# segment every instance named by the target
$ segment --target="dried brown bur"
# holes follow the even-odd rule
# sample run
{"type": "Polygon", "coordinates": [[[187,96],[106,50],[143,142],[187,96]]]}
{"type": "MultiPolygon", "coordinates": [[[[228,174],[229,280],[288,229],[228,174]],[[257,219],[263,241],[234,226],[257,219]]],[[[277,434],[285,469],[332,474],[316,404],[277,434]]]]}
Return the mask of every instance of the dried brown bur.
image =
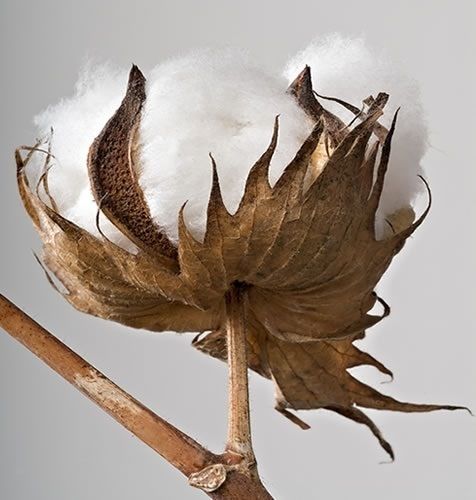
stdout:
{"type": "MultiPolygon", "coordinates": [[[[269,183],[268,170],[278,139],[279,126],[277,118],[270,145],[250,171],[241,203],[235,214],[229,214],[222,200],[216,166],[212,158],[213,179],[204,239],[200,242],[189,232],[181,210],[179,217],[179,241],[177,249],[152,219],[136,176],[140,140],[138,133],[141,109],[146,98],[144,76],[133,66],[124,101],[90,148],[88,165],[92,190],[103,212],[139,249],[134,255],[103,237],[96,237],[67,220],[29,186],[24,167],[28,161],[17,152],[19,190],[24,203],[44,242],[44,263],[66,289],[64,296],[78,310],[130,326],[157,331],[212,332],[192,343],[197,349],[226,361],[224,296],[234,285],[244,289],[249,367],[277,384],[277,409],[303,427],[307,426],[286,409],[326,408],[368,426],[392,458],[392,449],[360,407],[411,412],[461,408],[454,406],[401,403],[356,380],[347,369],[368,364],[389,375],[389,370],[352,343],[389,313],[389,308],[374,292],[375,286],[404,243],[426,217],[430,204],[417,221],[410,206],[389,217],[390,235],[377,241],[374,224],[387,168],[396,116],[388,133],[378,122],[387,97],[384,93],[367,102],[368,108],[352,128],[324,109],[314,95],[307,67],[288,90],[316,123],[314,129],[273,187],[269,183]],[[383,306],[380,316],[369,312],[378,301],[383,306]],[[373,134],[381,141],[368,146],[373,134]]],[[[47,174],[42,181],[47,190],[47,174]]]]}

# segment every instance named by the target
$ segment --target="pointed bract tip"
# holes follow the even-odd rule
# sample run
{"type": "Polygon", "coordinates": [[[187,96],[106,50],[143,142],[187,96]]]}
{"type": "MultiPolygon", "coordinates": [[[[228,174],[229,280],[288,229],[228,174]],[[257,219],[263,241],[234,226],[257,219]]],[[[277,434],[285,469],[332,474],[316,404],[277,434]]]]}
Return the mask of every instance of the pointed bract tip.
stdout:
{"type": "Polygon", "coordinates": [[[292,82],[289,86],[288,91],[289,92],[297,94],[308,93],[312,93],[312,85],[311,70],[310,66],[306,65],[303,69],[292,82]]]}
{"type": "Polygon", "coordinates": [[[402,107],[398,107],[395,112],[392,122],[392,126],[394,129],[396,124],[401,108],[402,107]]]}
{"type": "Polygon", "coordinates": [[[475,416],[471,409],[468,407],[461,407],[461,409],[467,411],[470,415],[470,416],[474,417],[475,416]]]}
{"type": "Polygon", "coordinates": [[[129,74],[129,86],[137,82],[145,82],[145,77],[137,65],[133,64],[132,65],[129,74]]]}
{"type": "Polygon", "coordinates": [[[184,211],[187,204],[188,204],[189,200],[186,200],[181,206],[179,210],[179,215],[182,215],[184,211]]]}
{"type": "Polygon", "coordinates": [[[311,67],[307,64],[302,71],[299,74],[295,80],[295,82],[299,82],[301,86],[302,85],[306,85],[312,87],[312,82],[311,67]]]}
{"type": "Polygon", "coordinates": [[[210,152],[209,151],[208,155],[211,161],[212,168],[215,169],[216,169],[216,162],[214,158],[212,153],[210,152]]]}
{"type": "Polygon", "coordinates": [[[299,76],[303,77],[301,78],[306,78],[311,79],[311,68],[307,63],[301,72],[299,76]]]}
{"type": "Polygon", "coordinates": [[[211,161],[212,175],[212,181],[211,194],[209,200],[209,206],[213,201],[215,196],[217,195],[221,197],[217,167],[216,162],[211,152],[209,152],[209,157],[211,161]]]}

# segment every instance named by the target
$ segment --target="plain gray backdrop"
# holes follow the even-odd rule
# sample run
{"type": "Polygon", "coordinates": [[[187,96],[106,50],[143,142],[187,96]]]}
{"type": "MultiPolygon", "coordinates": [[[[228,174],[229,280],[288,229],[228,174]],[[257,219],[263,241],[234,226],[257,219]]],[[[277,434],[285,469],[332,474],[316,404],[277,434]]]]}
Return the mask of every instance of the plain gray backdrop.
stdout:
{"type": "MultiPolygon", "coordinates": [[[[476,19],[474,1],[239,1],[19,1],[1,0],[1,153],[0,290],[103,372],[157,412],[217,452],[223,446],[226,427],[226,366],[191,349],[191,335],[155,334],[137,331],[78,313],[50,288],[31,251],[39,248],[39,240],[21,206],[15,186],[14,147],[34,140],[32,116],[49,104],[71,94],[78,70],[87,55],[126,66],[134,62],[146,71],[163,59],[196,47],[232,45],[246,48],[258,59],[277,68],[316,35],[337,31],[345,35],[365,35],[372,45],[379,44],[406,61],[420,85],[428,113],[431,147],[423,162],[436,200],[428,220],[409,242],[377,289],[392,306],[392,315],[371,331],[363,346],[395,372],[395,382],[381,386],[382,377],[370,369],[358,369],[361,378],[392,395],[407,401],[462,404],[475,408],[475,236],[474,229],[475,171],[474,24],[476,19]]],[[[475,470],[476,420],[464,412],[442,412],[418,415],[368,411],[395,448],[396,462],[382,465],[387,458],[367,429],[326,411],[307,412],[302,415],[313,427],[304,433],[274,411],[271,384],[251,374],[251,391],[254,438],[262,479],[278,500],[403,499],[476,499],[475,470]]],[[[158,499],[169,500],[203,498],[203,494],[188,487],[184,478],[163,460],[87,400],[1,330],[0,335],[0,496],[1,500],[158,499]]]]}

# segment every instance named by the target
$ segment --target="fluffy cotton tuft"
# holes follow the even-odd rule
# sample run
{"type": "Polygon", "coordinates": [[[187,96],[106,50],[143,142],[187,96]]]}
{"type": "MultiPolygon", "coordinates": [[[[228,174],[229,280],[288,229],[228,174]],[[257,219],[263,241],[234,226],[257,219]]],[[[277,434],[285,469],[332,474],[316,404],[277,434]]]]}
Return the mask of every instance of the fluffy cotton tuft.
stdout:
{"type": "MultiPolygon", "coordinates": [[[[392,96],[381,122],[387,126],[395,109],[402,105],[389,172],[384,188],[380,219],[407,204],[418,191],[419,163],[423,155],[426,134],[416,85],[405,78],[405,73],[387,60],[373,55],[361,39],[351,40],[333,36],[312,44],[289,62],[285,72],[286,77],[266,72],[240,52],[230,50],[194,52],[187,56],[163,63],[147,74],[147,97],[141,118],[141,169],[139,180],[154,218],[172,240],[177,241],[177,220],[180,207],[186,202],[185,216],[188,227],[198,238],[204,234],[206,210],[211,184],[211,165],[209,153],[215,158],[226,207],[232,212],[237,208],[249,170],[270,143],[275,115],[280,115],[279,144],[271,165],[270,176],[273,184],[310,132],[312,125],[305,114],[285,92],[288,85],[307,64],[312,67],[315,88],[321,93],[339,97],[358,105],[362,99],[379,91],[387,91],[392,96]]],[[[49,176],[50,190],[63,215],[92,233],[97,234],[95,219],[97,210],[89,184],[87,169],[87,157],[89,146],[119,105],[126,89],[127,72],[108,65],[93,67],[89,64],[82,73],[73,96],[48,108],[34,119],[40,134],[45,137],[53,126],[52,152],[55,157],[49,176]]],[[[101,229],[113,240],[130,249],[134,248],[105,217],[101,217],[101,229]]],[[[33,178],[39,176],[44,158],[37,152],[32,161],[33,178]]],[[[345,109],[326,101],[324,105],[347,121],[351,118],[345,109]]]]}
{"type": "MultiPolygon", "coordinates": [[[[392,59],[384,52],[371,51],[362,38],[351,39],[334,34],[316,40],[289,61],[285,70],[285,75],[290,83],[307,64],[311,67],[314,89],[321,95],[340,98],[360,108],[363,100],[370,95],[376,96],[381,91],[390,94],[390,99],[384,110],[384,116],[378,121],[388,128],[396,111],[400,107],[397,125],[392,144],[392,151],[377,218],[377,228],[381,228],[383,219],[397,210],[409,204],[421,190],[422,182],[418,177],[422,172],[420,163],[426,151],[428,134],[417,83],[408,76],[403,64],[392,59]]],[[[320,100],[324,106],[347,123],[353,118],[352,114],[340,105],[326,100],[320,100]]]]}
{"type": "Polygon", "coordinates": [[[236,210],[243,193],[246,179],[250,169],[269,145],[276,115],[280,114],[280,132],[278,146],[270,166],[270,180],[274,183],[312,129],[312,124],[291,97],[285,93],[288,84],[283,77],[272,75],[250,62],[246,56],[236,51],[200,51],[158,66],[150,76],[145,106],[141,121],[142,155],[142,170],[140,180],[154,218],[162,225],[173,240],[177,240],[177,216],[182,205],[187,202],[184,214],[189,228],[196,236],[203,236],[206,219],[206,208],[210,193],[212,172],[209,152],[216,162],[225,205],[231,213],[236,210]]]}
{"type": "MultiPolygon", "coordinates": [[[[63,99],[55,105],[49,107],[33,119],[41,138],[49,137],[52,128],[51,151],[54,156],[48,178],[50,191],[62,215],[92,233],[97,235],[96,221],[97,207],[90,187],[87,169],[87,159],[89,147],[120,104],[127,84],[127,71],[117,69],[108,64],[94,66],[88,63],[81,72],[72,97],[63,99]]],[[[121,245],[131,248],[130,243],[105,217],[101,217],[101,227],[108,236],[121,245]]],[[[36,182],[43,166],[45,155],[38,153],[33,156],[28,172],[32,183],[36,182]]]]}

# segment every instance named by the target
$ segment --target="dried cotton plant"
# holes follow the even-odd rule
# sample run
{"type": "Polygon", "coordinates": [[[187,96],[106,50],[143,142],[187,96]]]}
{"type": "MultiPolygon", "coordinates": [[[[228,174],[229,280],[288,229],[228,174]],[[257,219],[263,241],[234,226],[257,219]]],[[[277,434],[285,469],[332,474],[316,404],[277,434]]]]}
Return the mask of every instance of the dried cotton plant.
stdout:
{"type": "MultiPolygon", "coordinates": [[[[125,75],[107,71],[79,83],[76,98],[45,111],[36,121],[42,129],[54,125],[46,140],[16,152],[20,196],[43,241],[43,261],[50,281],[72,306],[84,312],[129,326],[154,331],[199,332],[192,346],[229,364],[229,423],[226,450],[182,469],[192,484],[215,498],[247,498],[270,498],[259,481],[250,433],[247,368],[271,380],[276,390],[276,410],[304,429],[309,428],[292,410],[325,408],[367,426],[393,459],[393,449],[362,408],[416,412],[460,408],[453,406],[404,403],[383,394],[356,379],[348,369],[368,364],[391,376],[389,369],[353,344],[390,312],[389,307],[374,289],[391,262],[428,214],[432,196],[418,166],[424,151],[425,126],[416,102],[402,125],[403,135],[398,137],[398,103],[390,99],[391,116],[386,112],[389,95],[372,87],[371,95],[360,95],[360,102],[346,103],[330,85],[335,79],[337,92],[361,62],[363,72],[354,85],[380,80],[387,69],[373,61],[363,42],[334,37],[303,52],[288,65],[287,74],[300,67],[286,90],[285,78],[269,74],[233,52],[197,52],[187,58],[168,62],[154,70],[149,86],[140,70],[133,65],[121,103],[118,93],[125,75]],[[418,217],[409,203],[418,192],[417,183],[427,188],[428,206],[418,217]],[[233,472],[250,481],[248,490],[231,493],[233,472]],[[327,96],[319,89],[320,59],[327,96]],[[336,70],[325,68],[325,61],[341,61],[336,70]],[[317,88],[313,88],[311,68],[305,64],[313,61],[317,88]],[[390,157],[395,134],[397,140],[396,161],[390,157]]],[[[99,373],[71,371],[63,375],[123,423],[142,417],[142,411],[99,373]],[[109,393],[108,404],[100,398],[109,393]]]]}

